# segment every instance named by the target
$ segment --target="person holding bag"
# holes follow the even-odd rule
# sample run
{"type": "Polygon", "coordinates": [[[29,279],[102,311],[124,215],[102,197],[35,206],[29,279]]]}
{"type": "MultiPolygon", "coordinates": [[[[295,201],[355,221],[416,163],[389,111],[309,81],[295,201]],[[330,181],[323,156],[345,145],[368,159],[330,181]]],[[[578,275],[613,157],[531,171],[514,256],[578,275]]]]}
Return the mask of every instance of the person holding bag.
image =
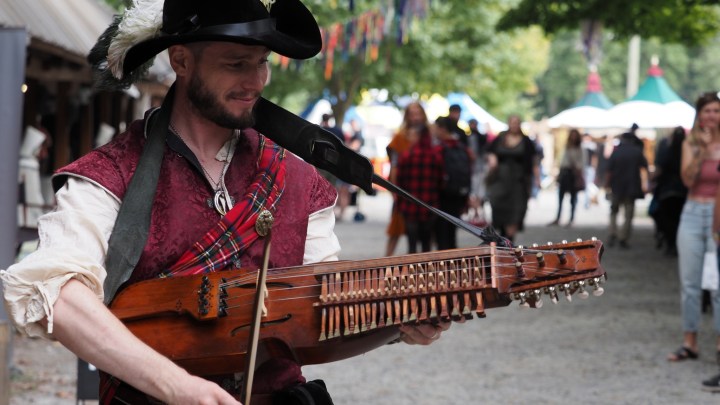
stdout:
{"type": "MultiPolygon", "coordinates": [[[[683,336],[682,346],[668,356],[668,361],[679,361],[698,358],[698,344],[697,337],[701,313],[702,291],[701,284],[705,253],[717,248],[712,236],[713,228],[713,215],[720,176],[718,165],[720,161],[720,99],[715,92],[703,94],[696,102],[696,118],[692,129],[682,145],[681,170],[682,181],[688,188],[688,196],[681,215],[677,238],[677,244],[679,264],[679,277],[681,285],[681,305],[683,336]]],[[[715,330],[720,334],[720,297],[715,290],[712,294],[713,313],[715,330]]],[[[720,390],[719,377],[710,388],[720,390]]],[[[717,342],[716,352],[720,355],[720,337],[717,342]]]]}
{"type": "Polygon", "coordinates": [[[577,129],[572,129],[569,134],[567,139],[566,146],[560,165],[560,171],[557,179],[558,187],[558,195],[559,199],[557,217],[550,225],[559,225],[562,211],[562,206],[565,194],[569,193],[571,208],[570,219],[566,226],[569,227],[573,225],[577,199],[577,193],[585,188],[585,183],[583,175],[583,153],[581,147],[582,137],[577,129]]]}
{"type": "MultiPolygon", "coordinates": [[[[711,274],[708,263],[704,263],[702,284],[704,289],[709,289],[713,298],[717,298],[718,294],[720,274],[720,242],[720,187],[718,187],[715,195],[712,222],[713,237],[715,244],[715,254],[716,265],[714,269],[715,273],[711,274]]],[[[720,392],[720,372],[712,377],[702,382],[702,386],[703,390],[711,392],[720,392]]],[[[717,350],[716,361],[720,367],[720,334],[718,334],[716,346],[717,350]]],[[[714,314],[718,307],[713,307],[714,314]]],[[[713,303],[717,302],[713,299],[713,303]]],[[[720,172],[720,165],[718,169],[720,172]]]]}

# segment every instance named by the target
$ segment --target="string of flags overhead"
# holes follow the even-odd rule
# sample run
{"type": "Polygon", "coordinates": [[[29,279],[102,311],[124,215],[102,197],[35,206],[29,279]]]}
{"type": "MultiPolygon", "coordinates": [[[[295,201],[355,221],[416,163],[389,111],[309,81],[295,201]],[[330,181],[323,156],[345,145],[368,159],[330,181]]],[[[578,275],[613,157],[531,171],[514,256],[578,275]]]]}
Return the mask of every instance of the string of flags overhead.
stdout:
{"type": "MultiPolygon", "coordinates": [[[[380,44],[387,38],[395,38],[400,45],[406,44],[409,39],[410,28],[413,21],[423,19],[427,16],[431,0],[381,0],[380,8],[361,13],[344,22],[338,22],[325,27],[321,27],[321,33],[323,40],[323,47],[319,56],[324,64],[324,76],[326,80],[330,80],[334,71],[336,58],[346,60],[353,56],[363,55],[366,65],[378,60],[380,44]]],[[[275,54],[274,63],[287,70],[293,62],[298,69],[302,62],[297,61],[275,54]]],[[[348,0],[349,11],[354,12],[355,8],[355,0],[348,0]]],[[[338,0],[330,0],[330,8],[338,8],[338,0]]]]}

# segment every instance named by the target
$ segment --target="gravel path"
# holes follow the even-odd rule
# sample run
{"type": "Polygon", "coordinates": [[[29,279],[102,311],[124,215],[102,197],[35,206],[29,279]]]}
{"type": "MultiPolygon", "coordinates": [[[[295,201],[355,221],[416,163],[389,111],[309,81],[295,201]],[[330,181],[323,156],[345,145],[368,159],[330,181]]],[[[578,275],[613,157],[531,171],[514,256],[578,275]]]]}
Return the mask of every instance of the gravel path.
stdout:
{"type": "MultiPolygon", "coordinates": [[[[645,214],[647,201],[639,201],[636,210],[635,232],[631,241],[632,249],[606,248],[602,263],[609,276],[603,296],[552,305],[548,303],[541,309],[519,309],[517,304],[487,311],[487,318],[454,325],[437,343],[427,347],[391,345],[342,362],[304,367],[307,378],[324,378],[337,405],[356,403],[383,404],[550,404],[571,403],[594,404],[697,404],[720,403],[720,397],[700,391],[700,381],[716,372],[710,314],[704,314],[700,338],[701,359],[676,364],[665,361],[665,356],[681,343],[676,259],[666,257],[654,247],[651,223],[645,214]]],[[[13,379],[11,404],[75,404],[76,358],[56,343],[16,338],[14,344],[15,363],[20,374],[13,379]]],[[[605,237],[608,208],[605,201],[588,209],[578,208],[576,224],[573,228],[547,227],[557,208],[555,191],[546,191],[530,204],[526,231],[518,238],[518,244],[605,237]]],[[[367,219],[364,223],[343,222],[338,224],[337,233],[344,247],[342,259],[376,258],[384,253],[385,233],[391,201],[387,193],[361,199],[361,208],[367,219]]],[[[461,230],[459,234],[462,247],[478,244],[461,230]]],[[[397,253],[404,253],[406,249],[402,244],[397,253]]]]}

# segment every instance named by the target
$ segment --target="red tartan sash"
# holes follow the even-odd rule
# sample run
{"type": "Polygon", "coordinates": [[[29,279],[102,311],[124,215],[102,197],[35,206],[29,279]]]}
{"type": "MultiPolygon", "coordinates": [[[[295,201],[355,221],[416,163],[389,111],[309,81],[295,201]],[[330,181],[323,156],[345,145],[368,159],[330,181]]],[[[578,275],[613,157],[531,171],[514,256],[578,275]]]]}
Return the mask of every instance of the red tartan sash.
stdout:
{"type": "Polygon", "coordinates": [[[273,212],[283,193],[285,184],[285,166],[284,159],[286,155],[286,151],[270,140],[261,135],[259,148],[260,154],[257,165],[258,169],[253,182],[244,196],[227,214],[220,219],[219,223],[188,249],[175,264],[163,273],[160,277],[192,275],[218,271],[225,269],[259,237],[255,229],[255,223],[260,213],[265,210],[273,212]]]}

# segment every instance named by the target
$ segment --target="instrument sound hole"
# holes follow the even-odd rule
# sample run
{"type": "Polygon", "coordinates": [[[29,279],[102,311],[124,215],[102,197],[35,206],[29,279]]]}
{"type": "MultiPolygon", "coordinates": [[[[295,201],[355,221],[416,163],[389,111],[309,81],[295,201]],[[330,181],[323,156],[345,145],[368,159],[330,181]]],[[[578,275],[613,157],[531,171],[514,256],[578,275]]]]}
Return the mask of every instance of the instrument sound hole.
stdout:
{"type": "MultiPolygon", "coordinates": [[[[261,328],[272,326],[277,324],[281,324],[288,321],[292,318],[292,314],[288,314],[280,318],[272,320],[262,321],[260,325],[261,328]]],[[[231,336],[234,336],[241,331],[246,329],[250,329],[251,324],[250,323],[234,328],[231,332],[231,336]]]]}
{"type": "MultiPolygon", "coordinates": [[[[274,282],[268,282],[267,281],[266,286],[268,289],[279,288],[285,289],[289,288],[293,288],[293,285],[288,283],[274,282]]],[[[257,286],[253,283],[248,283],[250,284],[242,284],[233,286],[233,287],[238,288],[256,290],[257,286]]]]}

